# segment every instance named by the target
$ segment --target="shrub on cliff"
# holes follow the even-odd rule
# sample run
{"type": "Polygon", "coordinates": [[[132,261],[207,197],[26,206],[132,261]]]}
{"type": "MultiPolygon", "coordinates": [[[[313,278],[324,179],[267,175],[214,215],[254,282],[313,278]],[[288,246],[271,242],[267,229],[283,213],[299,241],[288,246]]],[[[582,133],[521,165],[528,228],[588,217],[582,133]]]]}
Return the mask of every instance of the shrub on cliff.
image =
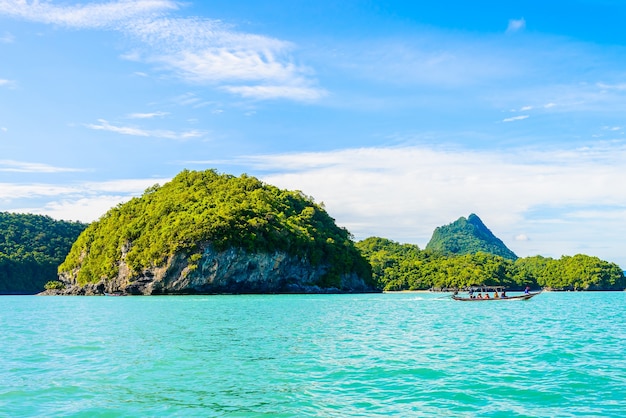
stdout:
{"type": "Polygon", "coordinates": [[[77,282],[83,284],[116,277],[123,254],[132,274],[137,275],[142,270],[163,265],[167,258],[175,253],[184,252],[193,260],[206,244],[220,250],[235,247],[251,252],[269,252],[280,251],[306,259],[313,265],[327,264],[330,268],[320,287],[338,286],[341,273],[355,272],[367,280],[371,279],[370,267],[355,247],[347,230],[338,226],[322,207],[300,192],[283,190],[267,184],[245,174],[237,177],[210,170],[200,172],[184,170],[168,183],[151,187],[140,197],[113,208],[80,235],[63,264],[59,268],[60,272],[77,271],[77,282]]]}

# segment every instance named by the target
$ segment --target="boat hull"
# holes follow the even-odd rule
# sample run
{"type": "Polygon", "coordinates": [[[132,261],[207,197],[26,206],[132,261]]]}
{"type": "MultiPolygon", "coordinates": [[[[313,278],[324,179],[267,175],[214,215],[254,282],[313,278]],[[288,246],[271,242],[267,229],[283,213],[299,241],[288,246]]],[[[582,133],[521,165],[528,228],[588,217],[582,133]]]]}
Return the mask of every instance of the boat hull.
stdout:
{"type": "Polygon", "coordinates": [[[516,300],[519,301],[524,300],[528,300],[542,292],[534,292],[536,293],[531,293],[520,295],[513,296],[509,296],[502,298],[475,298],[463,297],[452,295],[452,299],[457,301],[472,302],[476,302],[499,301],[512,301],[516,300]]]}

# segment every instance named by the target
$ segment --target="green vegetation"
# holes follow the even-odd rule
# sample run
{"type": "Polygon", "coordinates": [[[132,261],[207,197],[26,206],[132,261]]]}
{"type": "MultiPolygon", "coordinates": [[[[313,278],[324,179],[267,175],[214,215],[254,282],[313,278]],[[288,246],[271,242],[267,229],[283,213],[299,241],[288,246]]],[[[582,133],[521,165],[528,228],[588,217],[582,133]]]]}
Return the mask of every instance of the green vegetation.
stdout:
{"type": "Polygon", "coordinates": [[[86,228],[85,224],[74,222],[58,221],[46,216],[0,212],[0,294],[28,294],[37,293],[44,290],[45,283],[57,279],[57,266],[61,263],[68,253],[72,244],[81,232],[86,228]]]}
{"type": "Polygon", "coordinates": [[[339,286],[341,273],[355,272],[368,281],[371,277],[369,266],[354,245],[347,230],[338,226],[322,207],[300,192],[283,190],[267,184],[245,174],[239,177],[218,173],[214,170],[199,172],[185,170],[163,186],[156,185],[146,190],[142,197],[133,199],[110,210],[98,221],[90,225],[78,238],[66,259],[59,268],[60,273],[77,270],[77,281],[81,285],[115,277],[118,272],[118,264],[123,256],[133,275],[138,275],[142,270],[163,265],[169,256],[181,252],[187,254],[192,262],[199,259],[203,246],[210,245],[219,250],[235,247],[252,252],[266,252],[281,251],[308,260],[313,265],[328,265],[330,270],[321,283],[314,283],[322,287],[339,286]]]}
{"type": "Polygon", "coordinates": [[[563,256],[558,260],[536,256],[517,260],[516,265],[520,274],[533,279],[541,287],[556,289],[579,290],[622,290],[626,288],[626,282],[623,270],[616,264],[591,256],[579,254],[572,256],[563,256]]]}
{"type": "Polygon", "coordinates": [[[514,261],[501,256],[480,252],[473,254],[456,255],[419,249],[416,245],[400,244],[383,238],[371,237],[355,244],[372,265],[373,278],[380,289],[387,290],[424,290],[432,288],[461,288],[474,284],[501,285],[511,289],[520,289],[527,285],[533,288],[543,287],[558,290],[623,290],[626,286],[626,279],[622,270],[615,264],[587,255],[564,256],[558,260],[538,256],[518,259],[514,261]]]}
{"type": "Polygon", "coordinates": [[[486,227],[477,215],[471,214],[467,219],[463,217],[450,224],[436,228],[430,241],[425,249],[446,254],[475,254],[479,252],[483,252],[500,256],[510,260],[514,260],[518,258],[512,251],[486,227]]]}
{"type": "Polygon", "coordinates": [[[47,290],[57,290],[64,289],[65,287],[64,283],[60,281],[56,280],[52,281],[50,281],[45,284],[44,288],[47,290]]]}

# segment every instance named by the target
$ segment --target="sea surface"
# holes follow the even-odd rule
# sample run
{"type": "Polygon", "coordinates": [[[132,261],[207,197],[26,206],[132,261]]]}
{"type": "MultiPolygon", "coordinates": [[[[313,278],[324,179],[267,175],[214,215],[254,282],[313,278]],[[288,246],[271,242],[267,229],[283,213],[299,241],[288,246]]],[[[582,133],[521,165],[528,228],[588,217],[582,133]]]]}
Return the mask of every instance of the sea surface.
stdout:
{"type": "Polygon", "coordinates": [[[404,293],[353,295],[243,295],[139,297],[72,297],[0,296],[0,417],[60,417],[73,416],[96,417],[194,416],[201,417],[376,417],[389,416],[412,417],[626,417],[626,292],[543,293],[531,300],[476,303],[454,302],[441,293],[404,293]]]}

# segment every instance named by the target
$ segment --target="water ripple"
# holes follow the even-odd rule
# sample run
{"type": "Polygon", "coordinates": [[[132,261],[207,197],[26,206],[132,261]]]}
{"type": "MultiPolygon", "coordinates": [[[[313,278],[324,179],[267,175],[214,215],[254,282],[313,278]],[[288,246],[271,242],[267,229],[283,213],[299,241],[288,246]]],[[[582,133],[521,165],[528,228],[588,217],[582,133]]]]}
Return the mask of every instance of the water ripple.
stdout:
{"type": "Polygon", "coordinates": [[[307,416],[337,417],[360,416],[467,416],[538,417],[623,416],[626,409],[626,314],[626,292],[616,293],[547,293],[527,302],[473,304],[457,303],[433,294],[242,296],[118,298],[8,297],[0,298],[0,325],[4,331],[0,354],[0,416],[271,416],[284,417],[307,416]]]}

